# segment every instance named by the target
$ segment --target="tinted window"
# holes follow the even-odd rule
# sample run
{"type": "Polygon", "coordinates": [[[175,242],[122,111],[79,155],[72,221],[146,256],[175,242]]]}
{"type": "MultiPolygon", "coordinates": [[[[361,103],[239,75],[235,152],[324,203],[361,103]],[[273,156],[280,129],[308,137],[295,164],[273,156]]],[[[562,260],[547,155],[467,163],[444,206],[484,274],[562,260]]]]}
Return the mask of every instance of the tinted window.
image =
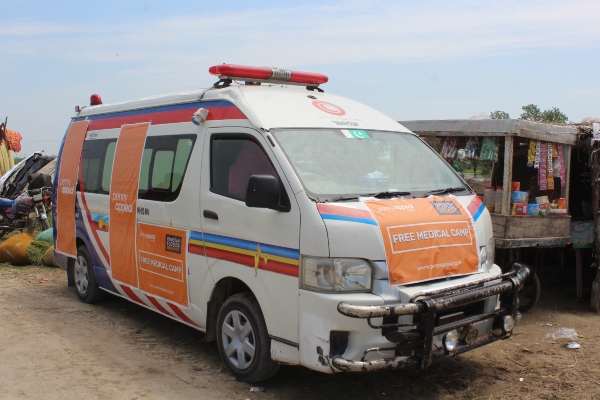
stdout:
{"type": "MultiPolygon", "coordinates": [[[[248,137],[218,137],[212,137],[211,144],[211,190],[229,197],[244,200],[249,179],[253,175],[271,175],[279,179],[276,171],[264,150],[257,142],[248,137]]],[[[282,195],[279,204],[289,210],[289,202],[284,187],[280,184],[282,195]]]]}
{"type": "Polygon", "coordinates": [[[111,180],[112,168],[116,147],[116,140],[114,141],[110,141],[108,144],[105,155],[104,160],[102,179],[102,191],[108,194],[110,190],[110,184],[111,180]]]}
{"type": "Polygon", "coordinates": [[[174,135],[170,136],[151,136],[147,137],[140,173],[140,182],[138,198],[143,199],[161,201],[173,201],[178,197],[196,137],[196,135],[174,135]]]}
{"type": "MultiPolygon", "coordinates": [[[[138,198],[159,201],[172,201],[176,199],[179,193],[196,137],[196,135],[174,135],[170,136],[153,136],[147,137],[140,168],[140,172],[138,198]]],[[[85,141],[82,153],[82,169],[83,183],[85,192],[108,194],[110,189],[112,169],[116,147],[116,139],[108,139],[104,140],[89,140],[85,141]]]]}
{"type": "Polygon", "coordinates": [[[85,141],[83,147],[81,165],[82,171],[81,176],[83,180],[82,182],[85,192],[98,193],[100,188],[101,168],[103,160],[104,150],[106,143],[105,141],[85,141]]]}

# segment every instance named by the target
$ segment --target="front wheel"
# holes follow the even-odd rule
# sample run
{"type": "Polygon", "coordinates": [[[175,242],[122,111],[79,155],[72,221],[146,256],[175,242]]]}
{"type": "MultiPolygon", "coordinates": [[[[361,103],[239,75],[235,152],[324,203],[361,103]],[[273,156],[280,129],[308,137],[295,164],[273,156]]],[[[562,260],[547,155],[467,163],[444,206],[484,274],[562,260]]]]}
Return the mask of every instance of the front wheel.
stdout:
{"type": "Polygon", "coordinates": [[[105,295],[105,292],[101,290],[96,280],[93,267],[88,249],[83,245],[78,247],[77,254],[73,270],[73,277],[77,294],[81,301],[88,303],[94,303],[103,299],[105,295]]]}
{"type": "Polygon", "coordinates": [[[271,359],[270,350],[270,339],[262,312],[256,298],[250,293],[241,293],[229,297],[222,306],[217,319],[217,339],[220,355],[228,369],[237,379],[249,383],[264,381],[274,376],[279,368],[279,364],[271,359]]]}
{"type": "Polygon", "coordinates": [[[41,219],[40,217],[39,223],[42,231],[45,231],[50,228],[50,226],[47,218],[45,219],[41,219]]]}
{"type": "Polygon", "coordinates": [[[523,312],[527,312],[534,308],[537,304],[539,300],[541,292],[541,287],[539,279],[536,273],[534,271],[531,276],[526,280],[521,290],[518,295],[519,299],[519,311],[523,312]]]}
{"type": "MultiPolygon", "coordinates": [[[[12,222],[8,217],[4,211],[0,210],[0,225],[5,226],[11,226],[12,222]]],[[[5,234],[13,231],[15,229],[7,229],[5,230],[0,230],[0,238],[2,238],[5,234]]]]}

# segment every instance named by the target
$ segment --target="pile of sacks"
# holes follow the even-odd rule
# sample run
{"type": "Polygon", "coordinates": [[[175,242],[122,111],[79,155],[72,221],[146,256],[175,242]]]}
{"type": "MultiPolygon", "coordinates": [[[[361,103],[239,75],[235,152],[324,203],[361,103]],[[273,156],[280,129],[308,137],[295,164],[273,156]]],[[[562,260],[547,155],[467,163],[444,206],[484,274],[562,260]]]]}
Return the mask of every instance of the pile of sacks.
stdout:
{"type": "Polygon", "coordinates": [[[35,239],[27,233],[22,233],[11,237],[4,241],[0,246],[0,263],[9,263],[16,266],[33,264],[34,265],[43,265],[57,267],[54,258],[53,232],[51,228],[37,235],[35,239]]]}

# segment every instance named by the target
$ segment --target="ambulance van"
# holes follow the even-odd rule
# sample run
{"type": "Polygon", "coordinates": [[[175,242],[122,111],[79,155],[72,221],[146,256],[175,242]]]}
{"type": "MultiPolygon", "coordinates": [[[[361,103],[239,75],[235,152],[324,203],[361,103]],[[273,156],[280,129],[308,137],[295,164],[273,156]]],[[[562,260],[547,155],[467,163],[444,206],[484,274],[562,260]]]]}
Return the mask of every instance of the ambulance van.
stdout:
{"type": "Polygon", "coordinates": [[[300,365],[326,373],[374,371],[384,369],[424,368],[435,362],[511,336],[518,319],[518,292],[529,273],[529,267],[517,263],[505,274],[494,262],[494,244],[490,214],[460,175],[418,137],[392,119],[358,102],[324,92],[319,86],[329,79],[322,74],[225,64],[208,69],[220,79],[210,88],[104,105],[97,95],[73,116],[62,143],[55,182],[55,256],[83,303],[99,302],[108,292],[204,332],[207,341],[216,340],[223,362],[236,378],[250,383],[272,378],[281,364],[300,365]]]}

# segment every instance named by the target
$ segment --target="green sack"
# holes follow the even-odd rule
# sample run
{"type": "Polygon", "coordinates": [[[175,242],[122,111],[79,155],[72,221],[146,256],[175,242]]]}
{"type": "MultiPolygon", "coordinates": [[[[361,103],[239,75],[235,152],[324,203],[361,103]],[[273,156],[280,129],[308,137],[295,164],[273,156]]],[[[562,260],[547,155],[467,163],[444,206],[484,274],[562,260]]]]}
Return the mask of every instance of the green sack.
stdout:
{"type": "Polygon", "coordinates": [[[54,243],[53,232],[53,228],[50,228],[46,230],[37,235],[35,239],[37,241],[41,241],[39,240],[45,241],[50,243],[54,243]]]}

